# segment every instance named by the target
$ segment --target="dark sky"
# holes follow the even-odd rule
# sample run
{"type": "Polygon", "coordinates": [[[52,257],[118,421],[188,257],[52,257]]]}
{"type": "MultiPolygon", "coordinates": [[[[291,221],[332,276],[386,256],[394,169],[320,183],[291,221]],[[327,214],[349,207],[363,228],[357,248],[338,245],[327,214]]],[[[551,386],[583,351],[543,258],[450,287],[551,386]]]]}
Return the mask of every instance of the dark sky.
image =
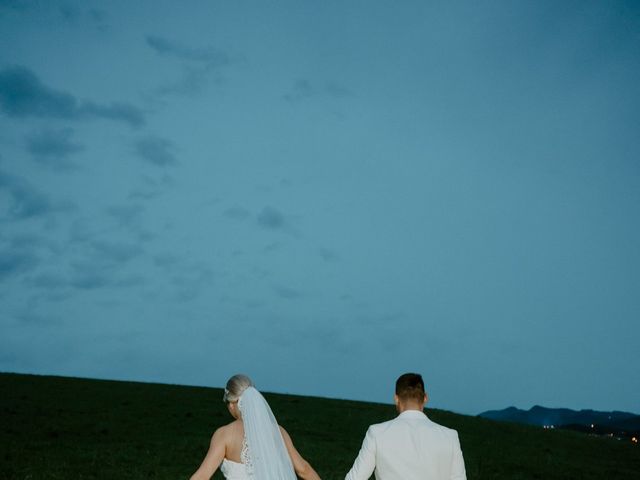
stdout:
{"type": "Polygon", "coordinates": [[[490,408],[541,405],[640,412],[637,338],[640,334],[640,10],[636,2],[390,2],[38,1],[0,0],[0,370],[220,386],[235,372],[249,373],[263,390],[388,402],[396,376],[408,370],[423,373],[433,406],[473,414],[490,408]]]}

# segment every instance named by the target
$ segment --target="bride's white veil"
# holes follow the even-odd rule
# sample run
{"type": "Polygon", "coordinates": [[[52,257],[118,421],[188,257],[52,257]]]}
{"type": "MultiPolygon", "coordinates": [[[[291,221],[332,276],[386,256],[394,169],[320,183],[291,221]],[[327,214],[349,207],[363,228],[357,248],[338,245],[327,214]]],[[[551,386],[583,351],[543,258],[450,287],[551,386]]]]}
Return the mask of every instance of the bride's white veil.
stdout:
{"type": "Polygon", "coordinates": [[[275,418],[267,402],[259,391],[250,385],[244,391],[240,397],[238,404],[242,417],[248,451],[248,466],[256,480],[296,480],[296,476],[280,430],[275,418]]]}

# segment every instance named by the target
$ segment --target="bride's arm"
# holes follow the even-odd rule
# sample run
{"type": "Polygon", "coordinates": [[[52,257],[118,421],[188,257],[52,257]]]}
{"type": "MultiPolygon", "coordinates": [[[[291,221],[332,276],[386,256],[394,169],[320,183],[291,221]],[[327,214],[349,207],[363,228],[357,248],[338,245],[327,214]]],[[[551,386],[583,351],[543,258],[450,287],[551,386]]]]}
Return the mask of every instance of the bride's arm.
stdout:
{"type": "Polygon", "coordinates": [[[211,476],[213,475],[224,459],[226,447],[226,430],[224,426],[215,431],[211,439],[210,446],[208,451],[202,463],[198,469],[190,478],[190,480],[210,480],[211,476]]]}
{"type": "Polygon", "coordinates": [[[300,454],[295,448],[289,435],[284,428],[280,427],[281,433],[296,473],[298,477],[302,478],[304,480],[320,480],[319,476],[311,466],[300,454]]]}

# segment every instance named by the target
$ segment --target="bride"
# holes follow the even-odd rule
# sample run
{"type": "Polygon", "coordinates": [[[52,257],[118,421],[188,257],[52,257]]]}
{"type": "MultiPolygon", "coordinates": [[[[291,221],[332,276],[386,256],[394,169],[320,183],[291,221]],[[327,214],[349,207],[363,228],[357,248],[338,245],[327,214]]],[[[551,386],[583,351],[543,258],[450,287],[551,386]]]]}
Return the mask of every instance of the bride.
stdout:
{"type": "Polygon", "coordinates": [[[235,375],[228,380],[225,390],[224,400],[230,413],[236,420],[216,430],[212,436],[208,452],[198,470],[191,476],[191,480],[209,480],[219,467],[227,480],[296,480],[296,475],[305,480],[320,480],[319,476],[306,460],[296,450],[288,433],[278,425],[268,403],[255,387],[249,377],[242,375],[235,375]]]}

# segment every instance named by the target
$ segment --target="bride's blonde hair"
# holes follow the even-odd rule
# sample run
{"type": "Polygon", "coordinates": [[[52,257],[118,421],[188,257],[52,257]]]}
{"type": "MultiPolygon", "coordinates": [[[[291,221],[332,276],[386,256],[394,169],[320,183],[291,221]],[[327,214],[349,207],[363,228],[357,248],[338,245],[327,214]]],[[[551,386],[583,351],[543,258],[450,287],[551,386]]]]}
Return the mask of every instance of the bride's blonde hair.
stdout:
{"type": "Polygon", "coordinates": [[[254,385],[251,379],[247,376],[243,374],[236,374],[229,379],[226,385],[223,400],[226,402],[233,402],[238,401],[243,392],[249,387],[254,385]]]}

